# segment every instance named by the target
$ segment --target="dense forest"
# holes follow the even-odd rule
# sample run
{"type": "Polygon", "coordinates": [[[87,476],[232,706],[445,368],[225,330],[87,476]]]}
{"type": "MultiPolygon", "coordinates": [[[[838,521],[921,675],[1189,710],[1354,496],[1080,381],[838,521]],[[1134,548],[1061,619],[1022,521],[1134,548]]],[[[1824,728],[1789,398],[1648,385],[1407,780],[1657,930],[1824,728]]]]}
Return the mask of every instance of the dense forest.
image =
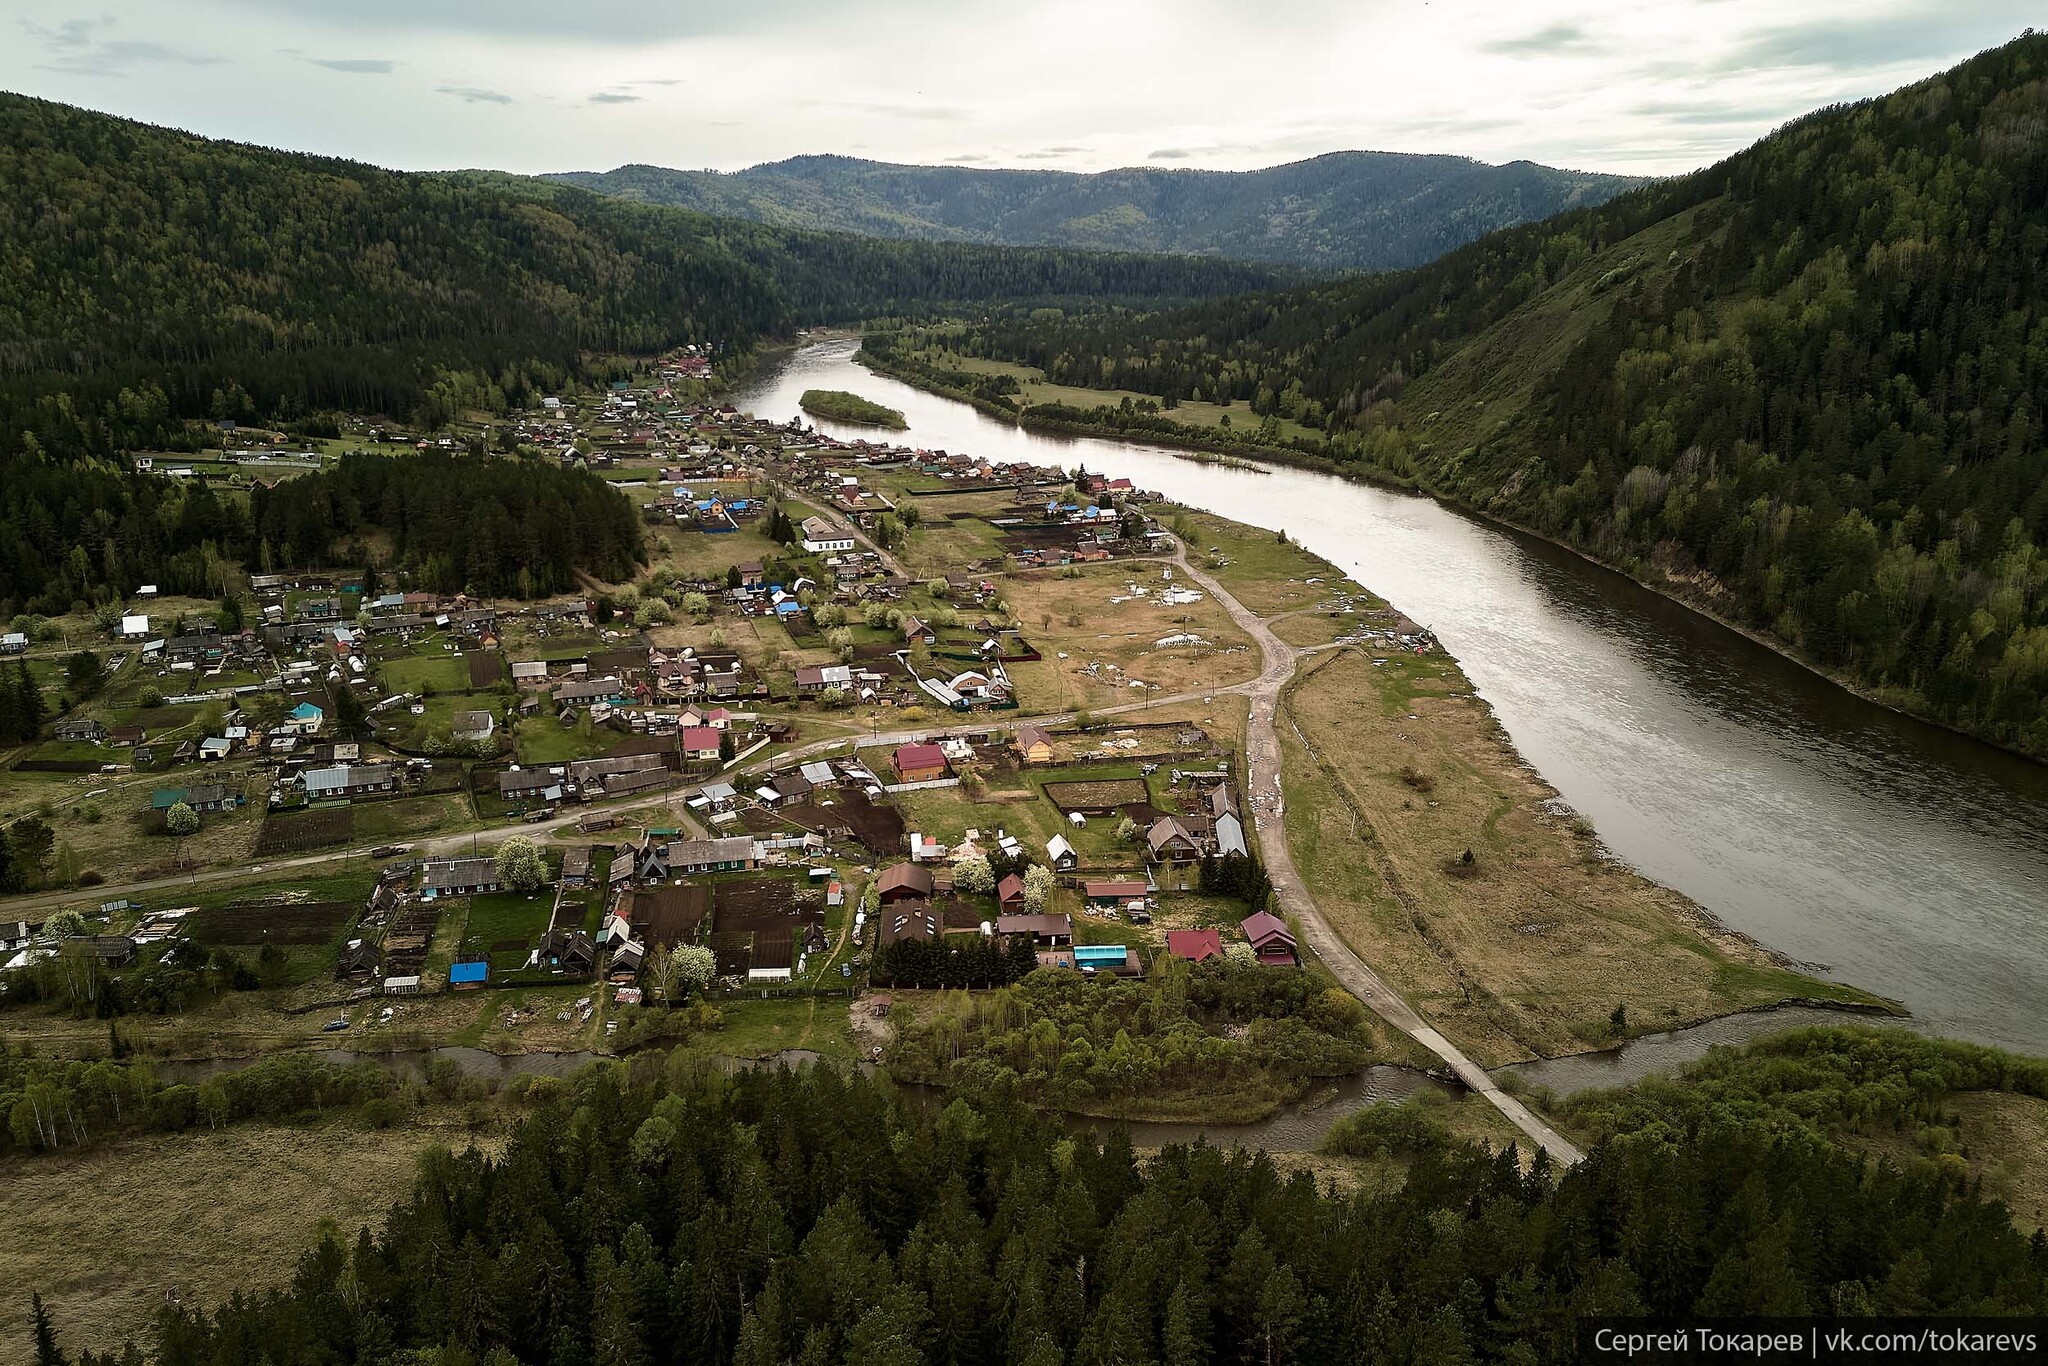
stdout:
{"type": "MultiPolygon", "coordinates": [[[[1591,1314],[2037,1314],[2048,1308],[2048,1238],[2025,1238],[1954,1162],[1871,1163],[1778,1110],[1729,1095],[1632,1123],[1567,1172],[1451,1142],[1411,1146],[1405,1178],[1341,1193],[1252,1153],[1173,1145],[1141,1165],[1124,1137],[1066,1133],[998,1088],[940,1103],[825,1068],[730,1073],[680,1055],[601,1065],[524,1091],[525,1116],[500,1157],[431,1153],[382,1230],[330,1234],[307,1253],[289,1285],[211,1306],[168,1305],[160,1316],[155,1359],[164,1366],[385,1362],[648,1366],[701,1362],[1019,1363],[1416,1363],[1577,1361],[1577,1324],[1591,1314]]],[[[1865,1114],[1876,1123],[1929,1058],[1845,1039],[1832,1047],[1864,1048],[1865,1114]]],[[[262,1114],[268,1082],[243,1102],[262,1114]]]]}
{"type": "Polygon", "coordinates": [[[45,586],[60,575],[77,584],[174,579],[181,590],[206,576],[191,559],[204,545],[158,515],[175,493],[125,472],[126,451],[192,448],[189,419],[306,423],[338,410],[432,419],[455,393],[497,407],[583,369],[592,355],[647,354],[694,341],[727,356],[796,326],[1002,303],[1190,300],[1271,285],[1269,269],[1220,261],[878,241],[713,219],[506,176],[424,176],[210,140],[14,94],[0,100],[0,368],[0,600],[66,609],[45,586]],[[89,562],[58,568],[82,544],[89,562]]]}
{"type": "MultiPolygon", "coordinates": [[[[1421,270],[1144,315],[996,320],[944,338],[960,350],[1042,365],[1051,381],[1156,394],[1165,410],[1186,399],[1245,401],[1254,412],[1309,428],[1287,444],[1422,486],[1543,532],[1682,591],[1904,706],[2038,755],[2048,755],[2048,310],[2048,36],[2031,34],[1888,97],[1813,113],[1717,166],[1542,223],[1493,234],[1421,270]]],[[[908,335],[879,343],[898,352],[932,338],[908,335]]]]}
{"type": "Polygon", "coordinates": [[[351,452],[327,470],[252,489],[250,506],[255,566],[285,568],[333,562],[340,548],[373,527],[389,536],[393,551],[392,575],[402,584],[431,591],[528,598],[575,590],[578,570],[612,582],[631,578],[645,558],[640,521],[630,501],[595,474],[542,461],[506,458],[478,459],[435,451],[395,456],[351,452]]]}
{"type": "Polygon", "coordinates": [[[1371,152],[1340,152],[1244,173],[1140,166],[1084,175],[1061,171],[888,164],[841,156],[806,156],[727,173],[629,165],[607,172],[567,172],[546,178],[617,197],[794,227],[847,231],[879,237],[1197,254],[1331,270],[1381,270],[1419,265],[1495,229],[1602,202],[1641,182],[1639,178],[1555,169],[1524,161],[1495,166],[1458,156],[1371,152]]]}

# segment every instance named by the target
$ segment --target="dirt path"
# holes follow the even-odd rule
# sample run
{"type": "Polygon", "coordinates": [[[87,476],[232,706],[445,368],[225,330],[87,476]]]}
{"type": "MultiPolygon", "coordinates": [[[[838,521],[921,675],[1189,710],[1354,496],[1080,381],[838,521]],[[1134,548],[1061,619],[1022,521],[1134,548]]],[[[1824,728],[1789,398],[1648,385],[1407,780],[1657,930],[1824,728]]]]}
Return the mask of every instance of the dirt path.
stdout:
{"type": "Polygon", "coordinates": [[[1513,1097],[1502,1091],[1488,1074],[1427,1022],[1334,932],[1316,904],[1294,862],[1285,834],[1280,742],[1274,725],[1281,691],[1294,674],[1300,657],[1311,652],[1288,645],[1275,635],[1269,623],[1244,607],[1214,578],[1190,564],[1182,545],[1173,558],[1184,573],[1217,598],[1238,625],[1259,643],[1265,663],[1259,678],[1232,691],[1246,691],[1251,701],[1246,740],[1245,798],[1253,813],[1260,849],[1282,910],[1294,919],[1319,959],[1343,985],[1382,1018],[1442,1059],[1463,1083],[1493,1104],[1500,1112],[1559,1162],[1571,1164],[1582,1160],[1582,1152],[1513,1097]]]}

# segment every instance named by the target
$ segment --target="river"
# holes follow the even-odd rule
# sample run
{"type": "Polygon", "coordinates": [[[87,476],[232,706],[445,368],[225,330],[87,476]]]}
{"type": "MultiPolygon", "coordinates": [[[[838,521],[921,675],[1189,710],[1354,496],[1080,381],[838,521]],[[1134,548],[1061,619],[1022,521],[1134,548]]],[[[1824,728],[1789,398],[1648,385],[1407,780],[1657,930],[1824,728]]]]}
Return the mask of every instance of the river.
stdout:
{"type": "MultiPolygon", "coordinates": [[[[846,389],[905,412],[907,444],[1100,471],[1249,524],[1282,530],[1437,632],[1526,757],[1620,856],[1647,875],[1683,891],[1731,926],[1827,975],[1902,1001],[1933,1031],[2048,1054],[2048,769],[1869,704],[1749,640],[1576,555],[1411,495],[1283,466],[1263,473],[1189,461],[1157,447],[1030,433],[856,365],[853,340],[815,342],[768,361],[732,400],[737,407],[776,420],[800,416],[797,399],[806,388],[846,389]]],[[[876,432],[827,422],[822,429],[852,438],[876,432]]]]}

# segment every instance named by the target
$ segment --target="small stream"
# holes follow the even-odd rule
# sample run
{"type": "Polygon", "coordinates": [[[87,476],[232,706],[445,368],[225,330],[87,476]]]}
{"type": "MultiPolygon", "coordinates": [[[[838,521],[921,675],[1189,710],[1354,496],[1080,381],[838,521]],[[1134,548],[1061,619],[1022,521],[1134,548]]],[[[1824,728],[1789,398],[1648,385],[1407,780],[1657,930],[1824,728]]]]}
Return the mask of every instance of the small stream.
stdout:
{"type": "MultiPolygon", "coordinates": [[[[1120,1121],[1084,1116],[1067,1116],[1073,1126],[1101,1133],[1121,1123],[1135,1147],[1150,1148],[1205,1139],[1219,1145],[1299,1152],[1313,1151],[1337,1120],[1368,1106],[1399,1103],[1430,1091],[1457,1096],[1464,1088],[1411,1068],[1381,1064],[1333,1083],[1319,1083],[1305,1100],[1285,1106],[1266,1119],[1244,1124],[1120,1121]]],[[[1680,1030],[1640,1036],[1617,1049],[1507,1066],[1494,1075],[1512,1076],[1562,1098],[1585,1090],[1625,1086],[1650,1075],[1671,1075],[1717,1046],[1738,1046],[1769,1034],[1816,1025],[1891,1024],[1897,1021],[1836,1010],[1798,1007],[1728,1016],[1680,1030]]],[[[500,1055],[472,1047],[445,1047],[379,1052],[332,1048],[313,1051],[314,1058],[339,1067],[371,1062],[412,1080],[424,1080],[431,1061],[451,1060],[465,1076],[501,1084],[519,1076],[565,1077],[588,1064],[617,1058],[588,1051],[500,1055]]],[[[192,1084],[251,1066],[255,1059],[218,1058],[156,1061],[153,1068],[163,1081],[192,1084]]],[[[792,1049],[757,1059],[718,1057],[719,1064],[731,1070],[819,1064],[828,1060],[812,1050],[792,1049]]],[[[904,1088],[941,1097],[940,1088],[917,1086],[904,1088]]],[[[871,1064],[859,1063],[862,1072],[876,1071],[871,1064]]]]}

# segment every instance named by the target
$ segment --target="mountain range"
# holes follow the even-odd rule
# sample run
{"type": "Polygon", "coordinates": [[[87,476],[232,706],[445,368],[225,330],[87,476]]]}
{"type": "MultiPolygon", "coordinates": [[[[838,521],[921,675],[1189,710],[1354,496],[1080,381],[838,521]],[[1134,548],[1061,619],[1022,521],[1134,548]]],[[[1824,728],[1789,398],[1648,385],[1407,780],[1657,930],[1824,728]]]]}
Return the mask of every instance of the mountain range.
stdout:
{"type": "Polygon", "coordinates": [[[628,164],[608,172],[562,172],[547,178],[616,197],[792,227],[843,231],[881,237],[1207,255],[1336,271],[1394,269],[1422,264],[1496,229],[1599,203],[1643,182],[1638,178],[1558,169],[1524,161],[1493,165],[1458,156],[1350,151],[1247,172],[1145,167],[1086,174],[1059,171],[889,164],[840,156],[804,156],[727,173],[628,164]]]}

